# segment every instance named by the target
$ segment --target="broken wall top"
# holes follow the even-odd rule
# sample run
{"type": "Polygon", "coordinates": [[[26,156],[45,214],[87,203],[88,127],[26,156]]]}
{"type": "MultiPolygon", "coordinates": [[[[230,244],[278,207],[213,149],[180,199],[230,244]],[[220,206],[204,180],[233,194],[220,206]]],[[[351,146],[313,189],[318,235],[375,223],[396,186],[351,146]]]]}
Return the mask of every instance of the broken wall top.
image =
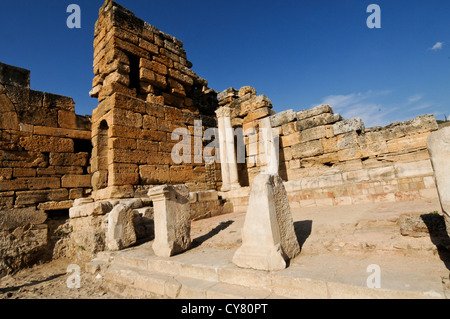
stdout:
{"type": "Polygon", "coordinates": [[[0,129],[20,130],[19,125],[25,125],[41,127],[62,128],[76,130],[90,130],[90,121],[88,116],[75,115],[75,101],[70,97],[64,96],[30,89],[30,71],[25,69],[5,64],[0,62],[0,113],[4,119],[0,123],[0,129]]]}
{"type": "Polygon", "coordinates": [[[99,102],[115,93],[120,93],[141,99],[149,102],[172,106],[198,113],[213,115],[214,110],[217,106],[217,92],[207,88],[208,82],[191,71],[192,63],[187,60],[187,56],[182,41],[161,31],[155,27],[138,18],[130,11],[112,1],[106,1],[99,11],[99,18],[95,24],[94,57],[94,73],[93,88],[89,95],[98,98],[99,102]]]}

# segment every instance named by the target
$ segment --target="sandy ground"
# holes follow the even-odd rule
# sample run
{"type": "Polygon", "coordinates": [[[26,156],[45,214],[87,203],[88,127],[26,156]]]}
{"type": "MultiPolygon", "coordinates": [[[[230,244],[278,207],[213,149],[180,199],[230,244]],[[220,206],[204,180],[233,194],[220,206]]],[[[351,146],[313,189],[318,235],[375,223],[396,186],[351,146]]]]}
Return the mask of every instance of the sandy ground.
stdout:
{"type": "Polygon", "coordinates": [[[80,276],[80,288],[69,288],[67,282],[69,279],[69,286],[73,286],[74,283],[73,276],[76,272],[67,272],[67,268],[72,263],[66,259],[60,259],[41,265],[37,265],[32,268],[21,270],[15,274],[4,277],[0,280],[0,299],[110,299],[119,297],[107,291],[104,287],[103,278],[87,273],[81,267],[80,276]]]}

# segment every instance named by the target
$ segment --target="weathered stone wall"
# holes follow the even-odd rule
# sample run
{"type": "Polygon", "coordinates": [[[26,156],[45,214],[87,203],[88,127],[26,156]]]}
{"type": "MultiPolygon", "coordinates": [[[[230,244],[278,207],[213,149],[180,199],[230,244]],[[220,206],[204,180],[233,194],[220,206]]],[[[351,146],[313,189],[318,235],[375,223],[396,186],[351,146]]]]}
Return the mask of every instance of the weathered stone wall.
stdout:
{"type": "Polygon", "coordinates": [[[207,81],[196,75],[190,68],[192,64],[188,61],[181,41],[161,31],[138,18],[130,11],[111,1],[106,1],[100,10],[95,30],[94,51],[94,77],[91,96],[97,97],[100,103],[93,113],[93,122],[92,139],[94,147],[92,161],[94,199],[131,197],[137,185],[179,184],[185,182],[191,191],[217,188],[215,164],[207,165],[200,154],[194,150],[194,136],[202,136],[205,128],[216,127],[216,121],[213,115],[217,104],[216,92],[207,88],[207,81]],[[178,162],[173,160],[171,152],[181,138],[172,136],[172,132],[178,128],[187,129],[192,137],[187,143],[191,153],[188,157],[189,161],[178,162]],[[199,128],[194,132],[196,122],[199,128]]]}
{"type": "MultiPolygon", "coordinates": [[[[274,114],[270,99],[263,95],[257,96],[255,88],[243,87],[239,91],[231,88],[219,94],[219,105],[230,106],[233,110],[232,122],[234,127],[242,127],[245,135],[244,142],[246,149],[246,165],[241,168],[241,176],[245,177],[240,185],[248,186],[256,176],[267,166],[261,141],[263,136],[260,130],[262,118],[270,117],[273,133],[279,135],[280,151],[279,175],[284,179],[292,207],[316,205],[339,205],[386,201],[395,201],[437,198],[436,188],[431,164],[426,144],[427,136],[439,128],[433,115],[421,116],[409,121],[397,123],[384,127],[366,128],[361,119],[355,118],[345,120],[328,105],[321,105],[312,109],[299,111],[289,110],[274,114]]],[[[246,206],[248,199],[244,196],[235,202],[236,206],[246,206]]],[[[227,197],[234,196],[228,193],[227,197]]]]}
{"type": "Polygon", "coordinates": [[[91,188],[89,170],[89,161],[91,148],[90,137],[90,121],[88,117],[75,115],[74,101],[68,97],[36,91],[30,89],[30,71],[0,63],[0,250],[1,270],[5,271],[18,268],[48,257],[55,243],[54,232],[59,220],[68,219],[68,210],[72,205],[74,199],[85,196],[90,193],[91,188]]]}

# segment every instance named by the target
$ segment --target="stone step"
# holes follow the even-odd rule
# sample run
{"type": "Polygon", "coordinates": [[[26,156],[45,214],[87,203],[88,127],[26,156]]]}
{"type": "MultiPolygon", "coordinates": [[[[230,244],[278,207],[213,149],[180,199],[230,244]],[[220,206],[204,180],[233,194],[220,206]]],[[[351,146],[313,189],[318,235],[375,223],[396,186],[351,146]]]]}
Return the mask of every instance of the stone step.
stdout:
{"type": "Polygon", "coordinates": [[[226,298],[235,299],[262,299],[270,297],[276,298],[281,296],[271,296],[271,292],[266,289],[257,289],[205,280],[188,277],[178,276],[173,277],[165,274],[151,272],[136,268],[115,264],[108,269],[105,275],[105,280],[109,289],[113,292],[118,294],[126,298],[167,298],[190,299],[222,299],[226,298]]]}
{"type": "Polygon", "coordinates": [[[104,272],[110,264],[114,257],[114,252],[104,251],[103,252],[99,252],[94,259],[89,262],[85,264],[85,271],[89,273],[95,274],[97,272],[104,272]]]}
{"type": "MultiPolygon", "coordinates": [[[[160,258],[153,255],[149,249],[137,249],[117,254],[106,272],[105,277],[111,290],[126,297],[159,298],[198,298],[202,299],[243,298],[263,299],[268,298],[317,298],[321,299],[332,298],[409,298],[446,298],[440,283],[438,274],[432,276],[426,275],[419,278],[422,271],[416,272],[413,266],[408,269],[393,269],[389,263],[381,265],[383,272],[383,289],[373,289],[366,286],[367,273],[366,268],[371,261],[365,257],[359,261],[322,257],[305,258],[302,264],[297,261],[285,270],[276,272],[257,271],[239,268],[228,262],[212,263],[212,259],[225,261],[230,259],[230,254],[215,254],[213,258],[208,258],[209,254],[179,255],[169,258],[160,258]],[[420,281],[417,285],[411,280],[416,278],[420,281]]],[[[427,272],[433,272],[432,268],[427,272]]]]}

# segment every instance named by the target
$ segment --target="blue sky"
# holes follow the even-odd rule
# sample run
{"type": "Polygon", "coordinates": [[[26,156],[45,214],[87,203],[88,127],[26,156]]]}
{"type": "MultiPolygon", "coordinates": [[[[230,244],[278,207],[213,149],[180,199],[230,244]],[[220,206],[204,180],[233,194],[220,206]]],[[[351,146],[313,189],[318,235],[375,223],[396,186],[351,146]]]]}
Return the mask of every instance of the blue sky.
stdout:
{"type": "MultiPolygon", "coordinates": [[[[221,91],[229,87],[239,88],[248,84],[270,98],[277,112],[288,109],[303,110],[326,102],[345,118],[362,117],[367,126],[384,125],[397,121],[404,121],[423,114],[434,114],[438,120],[450,115],[450,22],[448,18],[450,11],[450,0],[365,0],[243,1],[230,0],[224,1],[177,0],[165,1],[118,0],[120,4],[131,10],[139,17],[162,30],[182,40],[195,72],[209,81],[209,87],[221,91]],[[369,29],[366,24],[367,6],[373,2],[381,7],[381,29],[369,29]]],[[[71,96],[75,100],[77,114],[90,114],[98,102],[88,96],[92,81],[93,29],[102,0],[0,0],[0,62],[31,69],[31,89],[71,96]],[[67,7],[71,2],[81,6],[81,29],[70,29],[66,27],[67,7]]]]}

